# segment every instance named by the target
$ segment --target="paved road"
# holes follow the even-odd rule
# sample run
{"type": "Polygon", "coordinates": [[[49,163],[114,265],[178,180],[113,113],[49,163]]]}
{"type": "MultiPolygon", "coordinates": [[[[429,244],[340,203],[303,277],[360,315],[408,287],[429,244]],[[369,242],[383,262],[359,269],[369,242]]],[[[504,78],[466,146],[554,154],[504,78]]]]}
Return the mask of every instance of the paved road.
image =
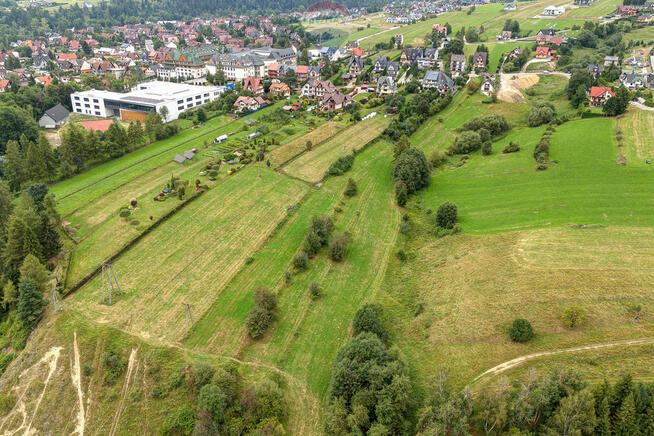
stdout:
{"type": "Polygon", "coordinates": [[[520,72],[524,73],[526,72],[529,65],[537,63],[544,63],[549,62],[552,60],[549,58],[545,59],[532,59],[525,63],[522,68],[520,72]]]}
{"type": "Polygon", "coordinates": [[[654,112],[654,107],[649,107],[645,105],[638,102],[632,101],[630,103],[631,107],[632,106],[642,110],[650,111],[654,112]]]}

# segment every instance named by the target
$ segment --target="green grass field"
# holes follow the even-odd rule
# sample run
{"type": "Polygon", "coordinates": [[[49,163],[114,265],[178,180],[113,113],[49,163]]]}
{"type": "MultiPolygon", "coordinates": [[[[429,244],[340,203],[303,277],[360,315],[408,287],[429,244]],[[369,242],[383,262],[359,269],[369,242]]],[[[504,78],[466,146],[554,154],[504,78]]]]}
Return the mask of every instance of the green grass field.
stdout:
{"type": "Polygon", "coordinates": [[[387,176],[390,170],[390,148],[385,142],[377,142],[357,156],[353,169],[344,176],[328,179],[322,187],[314,190],[297,211],[254,257],[254,262],[244,267],[221,293],[213,307],[197,325],[193,334],[186,344],[196,349],[205,349],[214,353],[244,356],[255,361],[271,363],[295,375],[306,383],[310,394],[323,400],[329,379],[331,364],[337,350],[347,335],[350,321],[359,304],[374,297],[381,282],[384,267],[394,244],[394,233],[399,221],[399,211],[392,205],[392,180],[387,176]],[[297,252],[309,226],[311,216],[319,214],[333,214],[337,231],[351,232],[351,241],[345,261],[339,265],[329,261],[324,250],[311,262],[308,271],[294,276],[290,284],[284,285],[284,272],[289,270],[292,257],[297,252]],[[258,286],[266,286],[279,292],[280,319],[262,341],[253,344],[245,338],[244,321],[251,306],[253,290],[258,286]],[[359,194],[350,199],[345,199],[342,194],[348,176],[357,180],[359,194]],[[313,279],[321,284],[323,295],[318,301],[311,301],[307,289],[313,279]],[[368,269],[373,265],[377,266],[374,274],[368,269]],[[342,208],[342,212],[333,212],[336,207],[342,208]]]}
{"type": "Polygon", "coordinates": [[[302,136],[298,137],[275,149],[270,153],[269,157],[273,165],[281,165],[305,151],[307,142],[310,141],[312,145],[317,145],[330,138],[339,132],[345,127],[341,124],[336,122],[330,121],[318,127],[302,136]]]}
{"type": "Polygon", "coordinates": [[[253,165],[227,178],[172,217],[119,258],[113,265],[125,294],[111,306],[101,304],[101,277],[97,276],[71,297],[75,307],[94,319],[120,325],[125,329],[145,336],[175,341],[182,337],[184,329],[184,312],[180,303],[187,300],[194,302],[194,311],[197,317],[209,308],[225,284],[266,239],[286,213],[286,207],[298,201],[308,188],[303,184],[268,170],[263,171],[261,179],[257,175],[257,170],[253,165]]]}
{"type": "Polygon", "coordinates": [[[351,153],[356,149],[360,149],[366,144],[380,135],[390,122],[390,119],[386,118],[379,114],[372,118],[353,125],[346,130],[334,136],[314,149],[304,153],[284,167],[284,172],[291,175],[313,183],[319,182],[324,176],[330,165],[339,157],[351,153]]]}
{"type": "Polygon", "coordinates": [[[649,206],[647,183],[650,173],[647,168],[625,168],[615,164],[618,151],[614,138],[614,120],[600,118],[568,122],[558,128],[553,136],[550,154],[554,163],[548,171],[536,172],[532,153],[543,129],[515,129],[504,139],[494,144],[494,154],[484,158],[477,156],[458,169],[444,169],[435,176],[433,185],[422,194],[425,206],[435,210],[442,201],[450,200],[459,205],[462,224],[467,232],[482,233],[571,224],[627,225],[642,226],[652,225],[654,214],[649,206]],[[520,141],[521,152],[503,156],[500,152],[510,140],[520,141]]]}

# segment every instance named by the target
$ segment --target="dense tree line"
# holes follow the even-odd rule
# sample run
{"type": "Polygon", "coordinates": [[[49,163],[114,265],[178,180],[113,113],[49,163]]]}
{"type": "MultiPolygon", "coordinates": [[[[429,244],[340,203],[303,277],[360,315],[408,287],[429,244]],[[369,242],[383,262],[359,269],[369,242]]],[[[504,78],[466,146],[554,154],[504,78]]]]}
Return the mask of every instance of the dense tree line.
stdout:
{"type": "Polygon", "coordinates": [[[50,260],[61,251],[61,243],[58,230],[60,219],[56,211],[53,198],[49,196],[47,186],[43,184],[34,184],[24,191],[16,203],[7,187],[0,182],[0,289],[2,289],[2,302],[0,312],[0,321],[8,320],[8,327],[3,331],[13,342],[14,348],[21,348],[27,336],[39,320],[44,304],[44,294],[49,291],[50,281],[48,269],[52,269],[54,265],[50,260]]]}
{"type": "Polygon", "coordinates": [[[511,126],[503,115],[489,115],[474,118],[463,125],[461,129],[462,132],[456,137],[454,142],[448,151],[451,154],[465,154],[473,152],[480,149],[485,145],[490,145],[492,139],[511,129],[511,126]]]}
{"type": "MultiPolygon", "coordinates": [[[[35,85],[18,87],[18,80],[13,80],[10,92],[6,92],[0,93],[0,103],[1,107],[20,108],[28,115],[37,120],[43,115],[46,110],[60,103],[70,111],[72,108],[70,98],[70,94],[81,89],[80,85],[75,82],[64,83],[53,83],[45,88],[40,85],[35,85]],[[15,89],[13,86],[14,82],[16,85],[15,89]]],[[[7,116],[4,111],[0,111],[0,123],[7,122],[2,119],[7,116]]],[[[0,147],[3,147],[6,142],[0,135],[0,147]]]]}
{"type": "Polygon", "coordinates": [[[396,95],[387,99],[386,102],[389,107],[397,108],[398,112],[398,116],[394,117],[389,126],[385,130],[383,135],[393,140],[397,140],[403,135],[410,136],[428,118],[436,114],[442,110],[450,103],[451,99],[450,93],[443,97],[435,90],[430,90],[419,94],[413,95],[409,98],[402,95],[396,95]]]}

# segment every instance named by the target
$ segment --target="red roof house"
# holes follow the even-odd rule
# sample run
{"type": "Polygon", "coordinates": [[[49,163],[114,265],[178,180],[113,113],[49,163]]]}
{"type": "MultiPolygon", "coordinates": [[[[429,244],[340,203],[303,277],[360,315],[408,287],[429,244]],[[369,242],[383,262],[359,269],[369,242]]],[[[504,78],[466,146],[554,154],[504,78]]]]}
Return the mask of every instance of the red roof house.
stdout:
{"type": "Polygon", "coordinates": [[[550,51],[549,47],[542,46],[538,46],[540,47],[537,47],[535,53],[535,57],[540,59],[547,58],[550,56],[550,51]]]}
{"type": "Polygon", "coordinates": [[[590,92],[590,107],[600,107],[604,105],[608,99],[615,96],[615,93],[609,87],[592,86],[590,92]]]}
{"type": "Polygon", "coordinates": [[[253,92],[255,94],[262,94],[264,93],[264,89],[261,78],[246,78],[245,81],[244,86],[244,90],[248,90],[253,92]]]}

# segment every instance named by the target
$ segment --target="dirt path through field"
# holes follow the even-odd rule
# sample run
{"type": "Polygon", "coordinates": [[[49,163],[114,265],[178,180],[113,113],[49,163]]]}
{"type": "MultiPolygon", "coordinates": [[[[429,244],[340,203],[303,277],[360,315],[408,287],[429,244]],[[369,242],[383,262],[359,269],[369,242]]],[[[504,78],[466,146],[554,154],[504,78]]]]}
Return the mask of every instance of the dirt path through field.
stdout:
{"type": "Polygon", "coordinates": [[[71,365],[71,379],[77,391],[79,405],[79,409],[77,415],[77,422],[75,431],[78,435],[83,436],[85,427],[85,416],[84,403],[81,382],[81,375],[80,356],[77,338],[77,333],[75,330],[74,335],[74,360],[71,365]]]}
{"type": "Polygon", "coordinates": [[[132,374],[136,372],[135,369],[136,365],[138,364],[136,359],[137,353],[137,349],[133,348],[130,354],[126,374],[121,393],[121,397],[114,415],[114,417],[110,431],[108,436],[114,436],[118,431],[120,424],[120,419],[129,387],[132,374]]]}
{"type": "Polygon", "coordinates": [[[650,338],[648,339],[626,340],[607,343],[575,347],[566,349],[546,352],[535,353],[518,357],[493,367],[476,377],[471,383],[474,384],[486,376],[493,376],[520,365],[521,364],[526,361],[542,357],[586,351],[621,346],[642,345],[654,343],[654,338],[650,338]]]}

